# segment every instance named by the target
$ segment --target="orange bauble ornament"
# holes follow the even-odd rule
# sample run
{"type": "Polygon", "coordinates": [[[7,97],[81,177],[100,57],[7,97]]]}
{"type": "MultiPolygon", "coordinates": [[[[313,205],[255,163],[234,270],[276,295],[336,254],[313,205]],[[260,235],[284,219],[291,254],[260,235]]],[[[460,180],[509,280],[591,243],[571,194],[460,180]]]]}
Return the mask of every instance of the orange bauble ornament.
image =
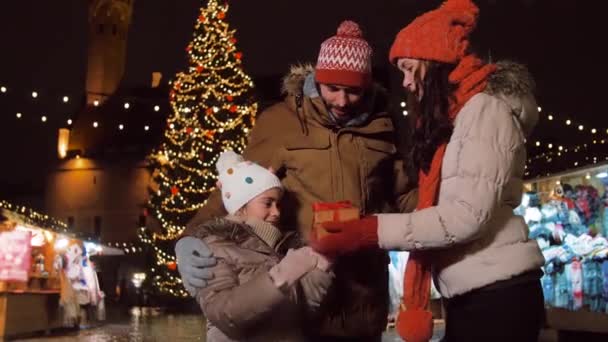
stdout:
{"type": "Polygon", "coordinates": [[[177,268],[177,263],[173,261],[166,263],[168,269],[172,271],[175,271],[177,268]]]}

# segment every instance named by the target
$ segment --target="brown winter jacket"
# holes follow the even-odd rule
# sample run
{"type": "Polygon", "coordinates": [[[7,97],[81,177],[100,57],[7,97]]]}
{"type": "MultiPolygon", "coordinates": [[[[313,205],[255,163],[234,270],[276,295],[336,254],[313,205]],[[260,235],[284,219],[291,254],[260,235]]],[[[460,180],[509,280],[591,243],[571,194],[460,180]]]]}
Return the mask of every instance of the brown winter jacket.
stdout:
{"type": "MultiPolygon", "coordinates": [[[[282,215],[285,227],[297,227],[304,238],[308,238],[312,223],[312,203],[317,202],[328,202],[349,200],[365,214],[370,214],[389,211],[391,207],[402,212],[410,212],[415,208],[417,193],[411,190],[397,157],[394,140],[394,128],[390,118],[383,108],[385,100],[379,88],[373,87],[366,95],[367,111],[361,117],[368,117],[360,125],[341,128],[334,124],[324,103],[320,97],[307,94],[304,88],[305,79],[314,72],[312,67],[294,67],[284,81],[284,89],[287,95],[284,101],[269,108],[260,115],[251,133],[249,143],[244,152],[244,157],[265,166],[272,166],[278,173],[287,191],[282,206],[282,215]]],[[[388,258],[385,251],[366,251],[342,258],[335,263],[336,280],[322,306],[323,318],[320,322],[311,322],[310,329],[327,336],[361,336],[378,335],[385,327],[388,314],[388,258]]],[[[215,191],[190,223],[189,227],[214,217],[225,215],[219,191],[215,191]]],[[[185,234],[190,235],[188,227],[185,234]]]]}
{"type": "Polygon", "coordinates": [[[277,341],[304,341],[303,329],[305,317],[313,315],[332,281],[333,275],[316,269],[308,273],[293,287],[285,292],[278,289],[273,282],[268,271],[279,262],[289,248],[297,248],[301,243],[296,233],[289,233],[282,237],[279,230],[263,222],[240,222],[233,218],[220,218],[208,222],[193,229],[194,236],[203,240],[210,248],[218,262],[212,269],[214,277],[205,288],[199,290],[196,297],[207,319],[207,342],[252,341],[272,342],[277,341]]]}

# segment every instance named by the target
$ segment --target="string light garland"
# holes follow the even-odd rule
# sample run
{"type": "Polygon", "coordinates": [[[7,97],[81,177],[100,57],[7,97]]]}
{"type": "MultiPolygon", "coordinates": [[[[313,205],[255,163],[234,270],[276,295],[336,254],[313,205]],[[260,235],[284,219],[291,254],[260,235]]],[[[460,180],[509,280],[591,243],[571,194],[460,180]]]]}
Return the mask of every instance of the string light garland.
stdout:
{"type": "Polygon", "coordinates": [[[527,150],[531,156],[527,159],[525,177],[533,177],[546,176],[552,173],[559,172],[572,167],[581,167],[608,158],[608,153],[604,152],[602,145],[608,144],[608,129],[599,128],[600,125],[580,122],[567,117],[548,113],[545,115],[539,106],[539,113],[541,113],[541,120],[536,129],[538,131],[544,128],[549,124],[555,125],[559,125],[575,134],[579,142],[574,144],[561,144],[556,141],[550,141],[539,139],[532,139],[527,141],[527,150]]]}
{"type": "Polygon", "coordinates": [[[171,85],[169,96],[171,110],[160,145],[148,158],[153,174],[154,186],[148,203],[149,213],[161,223],[161,232],[154,232],[142,227],[138,234],[140,241],[149,246],[154,255],[154,264],[150,266],[153,282],[157,289],[166,294],[181,297],[187,296],[177,272],[177,266],[173,250],[174,241],[182,232],[187,222],[206,202],[216,183],[215,162],[223,150],[243,151],[248,133],[254,124],[258,106],[253,97],[253,81],[242,69],[243,54],[237,50],[235,37],[227,22],[228,3],[215,0],[208,0],[197,18],[192,39],[186,48],[188,64],[185,69],[177,74],[171,85]]]}
{"type": "Polygon", "coordinates": [[[2,200],[0,203],[0,209],[4,209],[18,214],[26,221],[24,222],[33,226],[44,228],[58,233],[68,233],[68,228],[67,223],[61,220],[57,219],[45,214],[40,213],[30,208],[23,206],[12,204],[8,201],[2,200]]]}
{"type": "MultiPolygon", "coordinates": [[[[14,97],[23,98],[18,95],[25,94],[32,100],[40,101],[43,98],[53,101],[56,101],[68,106],[73,104],[72,99],[84,98],[84,96],[87,92],[83,90],[69,94],[58,94],[48,90],[40,90],[40,89],[28,91],[21,89],[15,92],[14,88],[3,85],[0,88],[0,96],[5,97],[14,97]]],[[[158,103],[144,96],[129,95],[124,97],[118,97],[119,101],[123,103],[124,109],[128,109],[135,104],[139,107],[151,108],[156,112],[160,111],[161,108],[158,103]]],[[[92,104],[96,107],[101,104],[99,100],[95,100],[92,104]]],[[[113,100],[117,98],[117,95],[112,95],[113,100]]],[[[169,85],[173,81],[168,81],[169,85]]],[[[109,98],[111,96],[103,95],[109,98]]]]}

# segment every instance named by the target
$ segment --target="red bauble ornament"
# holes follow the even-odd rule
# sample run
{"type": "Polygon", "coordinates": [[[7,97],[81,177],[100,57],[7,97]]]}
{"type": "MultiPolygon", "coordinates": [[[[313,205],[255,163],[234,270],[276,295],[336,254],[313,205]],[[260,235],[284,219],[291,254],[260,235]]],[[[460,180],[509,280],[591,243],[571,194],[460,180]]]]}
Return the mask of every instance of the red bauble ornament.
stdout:
{"type": "Polygon", "coordinates": [[[178,90],[181,88],[181,83],[177,82],[175,83],[174,84],[174,88],[178,90]]]}
{"type": "Polygon", "coordinates": [[[167,264],[166,264],[168,269],[172,271],[175,271],[177,268],[177,263],[172,261],[171,262],[167,262],[167,264]]]}
{"type": "Polygon", "coordinates": [[[187,127],[186,130],[187,133],[190,134],[194,131],[193,130],[192,127],[187,127]]]}
{"type": "Polygon", "coordinates": [[[179,188],[175,186],[173,186],[172,188],[171,186],[171,191],[172,195],[175,195],[179,193],[179,188]]]}
{"type": "Polygon", "coordinates": [[[221,20],[225,18],[226,15],[225,12],[219,12],[217,16],[217,18],[221,20]]]}
{"type": "Polygon", "coordinates": [[[215,134],[215,131],[212,131],[210,130],[205,132],[205,136],[209,139],[213,139],[215,134]]]}
{"type": "Polygon", "coordinates": [[[143,211],[143,216],[147,217],[148,216],[148,212],[147,208],[144,208],[143,211]]]}
{"type": "Polygon", "coordinates": [[[186,48],[186,51],[189,52],[192,50],[192,46],[190,45],[189,44],[186,48]]]}
{"type": "Polygon", "coordinates": [[[205,154],[204,152],[200,152],[199,154],[199,158],[200,160],[204,160],[205,158],[205,154]]]}
{"type": "Polygon", "coordinates": [[[204,15],[200,15],[198,18],[199,23],[201,23],[205,22],[206,19],[204,15]]]}
{"type": "Polygon", "coordinates": [[[175,92],[176,91],[171,90],[170,93],[170,99],[174,99],[176,95],[175,92]]]}
{"type": "Polygon", "coordinates": [[[196,69],[197,73],[201,73],[204,69],[205,68],[201,65],[198,65],[196,69]]]}
{"type": "Polygon", "coordinates": [[[213,114],[213,110],[212,108],[208,108],[206,111],[207,116],[208,115],[212,115],[213,114]]]}
{"type": "Polygon", "coordinates": [[[227,95],[226,98],[227,101],[232,102],[233,100],[233,96],[229,95],[227,95]]]}
{"type": "Polygon", "coordinates": [[[238,52],[234,54],[234,55],[237,60],[241,60],[243,56],[242,52],[238,52]]]}
{"type": "Polygon", "coordinates": [[[229,109],[230,112],[235,113],[237,110],[237,106],[235,105],[231,105],[229,109]]]}
{"type": "Polygon", "coordinates": [[[233,44],[236,44],[237,40],[237,39],[233,37],[234,38],[230,38],[230,42],[233,44]]]}

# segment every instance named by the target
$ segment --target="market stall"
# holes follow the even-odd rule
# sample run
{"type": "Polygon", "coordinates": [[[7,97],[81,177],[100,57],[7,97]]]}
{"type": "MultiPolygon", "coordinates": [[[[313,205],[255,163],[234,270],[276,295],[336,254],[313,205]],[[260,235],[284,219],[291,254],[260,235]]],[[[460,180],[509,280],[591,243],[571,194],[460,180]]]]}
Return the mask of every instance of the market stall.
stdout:
{"type": "Polygon", "coordinates": [[[82,240],[69,233],[65,223],[34,211],[2,201],[0,205],[0,338],[14,336],[26,333],[45,331],[61,327],[72,327],[86,324],[92,320],[102,319],[104,312],[103,294],[100,290],[95,269],[89,258],[91,254],[101,252],[103,247],[82,240]]]}
{"type": "Polygon", "coordinates": [[[608,333],[608,239],[608,191],[608,163],[578,169],[527,182],[522,205],[516,209],[516,213],[521,214],[530,227],[530,237],[536,240],[541,248],[546,261],[543,268],[545,273],[542,279],[543,291],[547,308],[547,322],[550,327],[559,330],[583,331],[608,333]]]}

